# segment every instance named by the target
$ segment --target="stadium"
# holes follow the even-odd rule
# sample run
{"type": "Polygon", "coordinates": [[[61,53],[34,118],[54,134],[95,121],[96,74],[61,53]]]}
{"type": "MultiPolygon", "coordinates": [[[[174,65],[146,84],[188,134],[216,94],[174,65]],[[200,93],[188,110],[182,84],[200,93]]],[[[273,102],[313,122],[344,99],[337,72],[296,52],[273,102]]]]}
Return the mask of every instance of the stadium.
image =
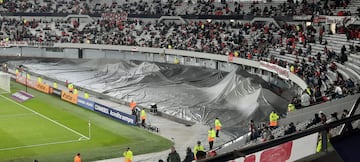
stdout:
{"type": "Polygon", "coordinates": [[[39,0],[0,0],[0,65],[0,104],[0,161],[54,161],[142,162],[173,161],[228,162],[246,162],[267,161],[271,162],[312,161],[356,162],[360,160],[356,155],[359,139],[360,48],[360,0],[311,1],[275,0],[254,1],[242,0],[39,0]]]}

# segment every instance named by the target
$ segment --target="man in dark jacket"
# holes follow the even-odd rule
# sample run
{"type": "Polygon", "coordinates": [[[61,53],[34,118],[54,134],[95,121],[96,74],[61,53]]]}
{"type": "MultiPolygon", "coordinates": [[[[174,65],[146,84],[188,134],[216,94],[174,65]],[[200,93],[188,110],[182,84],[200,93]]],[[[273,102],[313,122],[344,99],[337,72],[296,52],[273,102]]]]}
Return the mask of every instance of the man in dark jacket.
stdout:
{"type": "Polygon", "coordinates": [[[184,158],[183,162],[192,162],[194,159],[194,154],[189,146],[187,149],[185,160],[184,158]]]}
{"type": "Polygon", "coordinates": [[[289,125],[288,129],[286,130],[285,131],[284,135],[292,134],[292,133],[296,132],[296,128],[294,124],[294,123],[291,122],[289,125]]]}
{"type": "Polygon", "coordinates": [[[176,151],[174,147],[172,145],[171,150],[171,152],[169,154],[167,158],[167,162],[181,162],[180,156],[179,155],[176,151]]]}
{"type": "Polygon", "coordinates": [[[308,125],[307,123],[306,129],[321,122],[321,117],[320,119],[319,114],[315,113],[314,117],[310,123],[308,125]]]}

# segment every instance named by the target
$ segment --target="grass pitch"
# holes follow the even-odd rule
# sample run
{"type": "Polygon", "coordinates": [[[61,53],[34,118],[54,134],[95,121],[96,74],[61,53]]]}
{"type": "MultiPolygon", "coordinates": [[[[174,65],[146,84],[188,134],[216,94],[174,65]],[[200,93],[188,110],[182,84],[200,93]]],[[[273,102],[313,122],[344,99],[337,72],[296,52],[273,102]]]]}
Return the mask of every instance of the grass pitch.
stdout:
{"type": "MultiPolygon", "coordinates": [[[[59,98],[42,93],[32,89],[28,88],[28,92],[35,96],[35,97],[23,103],[19,103],[11,99],[11,94],[0,95],[0,161],[24,161],[28,162],[36,159],[41,162],[46,161],[50,162],[61,161],[72,161],[75,154],[79,152],[82,156],[82,161],[90,161],[117,157],[121,157],[125,148],[130,147],[135,155],[140,154],[159,151],[167,149],[172,145],[171,141],[152,133],[133,126],[129,126],[69,103],[61,100],[59,98]],[[89,130],[88,121],[91,120],[91,138],[89,138],[89,130]]],[[[25,90],[25,87],[17,83],[11,82],[12,93],[20,90],[25,90]]]]}

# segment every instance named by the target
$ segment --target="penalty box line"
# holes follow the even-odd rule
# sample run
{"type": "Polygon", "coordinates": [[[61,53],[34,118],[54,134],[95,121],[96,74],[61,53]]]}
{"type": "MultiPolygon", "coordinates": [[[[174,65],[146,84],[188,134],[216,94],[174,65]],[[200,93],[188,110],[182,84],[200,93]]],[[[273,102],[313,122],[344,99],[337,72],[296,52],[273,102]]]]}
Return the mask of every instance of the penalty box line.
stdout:
{"type": "Polygon", "coordinates": [[[19,149],[28,148],[43,146],[55,145],[58,144],[73,143],[82,141],[86,140],[86,141],[90,139],[82,139],[82,137],[77,140],[72,140],[62,141],[54,142],[39,144],[28,145],[22,146],[13,147],[5,148],[0,148],[0,151],[6,151],[19,149]]]}
{"type": "Polygon", "coordinates": [[[3,98],[23,108],[33,113],[38,115],[43,118],[48,120],[53,123],[70,131],[80,136],[85,139],[89,140],[90,138],[66,126],[50,118],[35,111],[27,107],[12,100],[2,95],[0,95],[3,98]]]}

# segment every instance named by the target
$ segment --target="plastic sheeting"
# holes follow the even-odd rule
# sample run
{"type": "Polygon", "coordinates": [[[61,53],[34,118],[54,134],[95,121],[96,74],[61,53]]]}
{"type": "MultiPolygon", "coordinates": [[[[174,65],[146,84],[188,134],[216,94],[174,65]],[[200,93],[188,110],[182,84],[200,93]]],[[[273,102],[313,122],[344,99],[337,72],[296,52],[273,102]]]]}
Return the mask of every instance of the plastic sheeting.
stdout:
{"type": "Polygon", "coordinates": [[[199,122],[213,126],[215,117],[218,117],[222,122],[223,126],[223,130],[231,135],[239,136],[248,131],[248,122],[251,118],[255,121],[267,121],[269,113],[273,110],[280,112],[285,112],[287,105],[286,101],[267,89],[267,84],[260,78],[249,74],[241,70],[234,70],[228,74],[217,70],[198,67],[146,62],[130,62],[119,60],[107,60],[103,59],[86,61],[74,61],[65,59],[57,62],[48,62],[34,61],[20,62],[30,71],[60,80],[68,80],[76,86],[79,86],[106,94],[126,101],[135,100],[139,105],[148,106],[152,103],[157,103],[159,110],[178,117],[199,122]]]}

